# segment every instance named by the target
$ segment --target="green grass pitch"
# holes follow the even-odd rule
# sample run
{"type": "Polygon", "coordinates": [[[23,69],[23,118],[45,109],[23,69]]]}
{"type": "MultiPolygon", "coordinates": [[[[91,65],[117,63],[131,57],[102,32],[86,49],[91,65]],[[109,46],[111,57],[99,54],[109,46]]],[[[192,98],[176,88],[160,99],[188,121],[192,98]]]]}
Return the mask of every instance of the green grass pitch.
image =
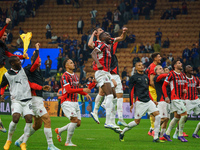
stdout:
{"type": "MultiPolygon", "coordinates": [[[[113,131],[109,129],[105,129],[103,125],[104,125],[105,118],[100,118],[100,124],[95,123],[92,118],[82,118],[82,122],[81,127],[77,128],[72,139],[73,143],[78,145],[75,147],[65,147],[64,145],[66,138],[67,132],[62,132],[62,141],[61,143],[57,141],[56,136],[54,129],[57,127],[61,127],[70,122],[66,117],[51,117],[52,128],[53,136],[53,140],[55,145],[62,150],[68,149],[79,150],[179,150],[200,149],[200,139],[196,139],[192,138],[192,134],[197,125],[198,121],[190,121],[190,120],[186,123],[184,131],[190,136],[186,138],[188,141],[188,143],[183,143],[175,139],[171,142],[159,143],[152,143],[153,138],[147,135],[150,125],[150,121],[146,119],[141,120],[140,125],[127,132],[126,133],[124,139],[125,139],[124,143],[119,141],[119,135],[113,131]]],[[[47,150],[47,145],[45,136],[43,132],[43,126],[41,130],[40,128],[34,135],[30,137],[27,143],[27,150],[47,150]]],[[[19,124],[18,122],[17,128],[13,136],[13,142],[11,145],[10,150],[20,150],[20,148],[15,146],[14,143],[22,134],[25,123],[25,119],[20,119],[19,124]]],[[[0,132],[0,150],[2,150],[7,138],[7,133],[0,132]]],[[[8,127],[11,120],[11,116],[6,115],[2,115],[1,117],[4,125],[8,131],[8,127]]],[[[129,123],[132,119],[126,119],[126,122],[129,123]]],[[[174,128],[171,133],[174,134],[174,128]]]]}

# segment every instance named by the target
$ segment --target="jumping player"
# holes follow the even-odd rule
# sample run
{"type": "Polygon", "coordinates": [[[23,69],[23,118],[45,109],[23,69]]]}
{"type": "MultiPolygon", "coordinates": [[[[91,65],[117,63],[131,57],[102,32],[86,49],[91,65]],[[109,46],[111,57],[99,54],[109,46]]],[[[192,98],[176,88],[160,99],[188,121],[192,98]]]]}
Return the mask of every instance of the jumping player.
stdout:
{"type": "Polygon", "coordinates": [[[30,130],[32,123],[32,115],[33,113],[31,107],[32,107],[31,98],[32,100],[31,94],[31,90],[29,84],[28,79],[24,70],[21,66],[21,62],[19,58],[16,56],[11,56],[9,59],[9,64],[11,65],[11,69],[8,71],[3,75],[3,79],[1,85],[1,91],[0,96],[1,96],[0,100],[4,100],[4,92],[7,85],[9,85],[9,89],[11,97],[11,102],[12,120],[9,126],[8,137],[5,145],[4,146],[4,150],[9,150],[11,144],[13,134],[16,129],[16,127],[21,115],[23,115],[25,119],[26,123],[24,130],[24,138],[21,145],[20,144],[21,150],[26,150],[26,143],[30,134],[30,130]]]}
{"type": "Polygon", "coordinates": [[[129,82],[130,94],[130,106],[131,104],[130,110],[132,113],[133,105],[133,96],[136,100],[135,105],[135,112],[134,121],[130,122],[128,125],[128,127],[125,127],[119,136],[120,141],[124,141],[124,133],[129,130],[138,125],[139,125],[141,119],[144,114],[146,114],[146,112],[155,116],[155,126],[153,142],[164,142],[159,139],[159,135],[160,121],[160,115],[158,110],[156,107],[155,102],[151,101],[149,95],[149,88],[148,90],[149,84],[149,79],[147,75],[145,74],[144,73],[144,67],[142,63],[143,62],[137,62],[135,65],[135,69],[138,71],[132,76],[131,77],[129,82]]]}
{"type": "MultiPolygon", "coordinates": [[[[102,101],[102,99],[105,94],[101,88],[100,86],[99,88],[99,92],[95,99],[95,106],[93,112],[91,112],[91,115],[95,121],[96,122],[99,124],[100,122],[98,118],[98,112],[100,105],[100,104],[102,101]]],[[[97,28],[93,33],[88,43],[88,46],[92,49],[94,49],[94,47],[97,47],[101,42],[99,38],[99,35],[103,32],[104,32],[101,28],[97,28]],[[93,43],[93,39],[96,35],[97,40],[94,42],[93,43]]],[[[122,92],[118,90],[116,91],[117,95],[117,102],[118,108],[117,110],[120,117],[121,124],[126,125],[127,125],[123,119],[123,116],[120,114],[123,114],[121,105],[123,105],[123,101],[121,101],[121,99],[123,95],[123,93],[121,93],[122,92]],[[120,93],[118,93],[119,91],[120,93]]],[[[115,40],[115,42],[111,48],[114,53],[115,53],[117,46],[117,42],[118,42],[123,41],[126,37],[126,31],[128,30],[127,28],[123,28],[123,31],[121,36],[116,38],[116,39],[112,38],[111,37],[112,41],[111,43],[115,40]],[[117,41],[116,40],[117,39],[117,41]]],[[[111,70],[112,72],[112,68],[116,69],[116,61],[113,57],[117,57],[113,55],[112,51],[111,54],[113,56],[111,61],[112,61],[111,66],[111,70]]],[[[111,79],[115,88],[117,85],[117,89],[120,88],[119,81],[117,82],[113,79],[111,79]]],[[[96,70],[97,70],[96,66],[94,64],[93,69],[96,70]]],[[[112,74],[116,74],[117,73],[111,72],[112,74]]],[[[116,76],[115,77],[116,79],[116,76]]]]}
{"type": "MultiPolygon", "coordinates": [[[[153,80],[156,74],[154,70],[156,66],[160,64],[161,62],[161,58],[160,53],[156,53],[158,52],[154,53],[151,56],[151,57],[153,61],[149,66],[146,71],[146,75],[147,74],[150,81],[149,90],[150,94],[154,101],[158,100],[157,99],[156,88],[155,90],[154,80],[153,80]]],[[[154,116],[150,115],[151,126],[149,132],[147,133],[151,136],[153,136],[154,124],[154,120],[155,120],[154,116]]]]}
{"type": "Polygon", "coordinates": [[[170,100],[167,94],[167,90],[166,88],[168,84],[170,84],[171,94],[171,98],[170,111],[174,113],[174,118],[172,119],[166,132],[163,136],[164,137],[169,141],[173,141],[170,138],[170,133],[178,121],[179,121],[179,134],[178,139],[182,141],[183,142],[187,142],[183,135],[183,130],[185,122],[187,118],[187,113],[186,108],[183,101],[184,95],[185,94],[187,93],[187,89],[188,89],[186,80],[184,74],[180,71],[184,68],[182,68],[182,63],[177,59],[172,62],[172,67],[173,69],[166,78],[162,87],[163,95],[164,93],[165,101],[170,104],[170,100]]]}
{"type": "Polygon", "coordinates": [[[162,66],[158,65],[157,65],[154,70],[156,74],[156,76],[154,78],[154,83],[156,90],[157,96],[157,100],[158,104],[157,107],[159,110],[159,111],[161,118],[161,127],[160,138],[161,140],[165,140],[165,137],[164,139],[163,135],[166,131],[167,124],[170,117],[170,104],[166,103],[164,97],[162,90],[162,86],[166,77],[169,75],[167,74],[165,74],[163,69],[162,66]]]}
{"type": "Polygon", "coordinates": [[[77,97],[77,93],[82,94],[80,95],[85,95],[87,99],[91,100],[91,97],[86,93],[90,93],[91,90],[87,88],[78,88],[79,84],[79,78],[73,71],[75,68],[74,62],[70,59],[65,59],[63,63],[63,66],[66,70],[66,72],[62,75],[61,82],[62,91],[61,104],[62,109],[66,117],[68,117],[70,121],[66,126],[60,128],[56,128],[55,131],[56,132],[58,141],[60,142],[62,141],[61,136],[61,134],[62,132],[67,130],[67,139],[65,143],[65,146],[75,146],[77,145],[73,144],[71,140],[74,133],[75,128],[80,127],[81,123],[81,115],[77,97]]]}
{"type": "MultiPolygon", "coordinates": [[[[34,115],[33,117],[34,121],[34,123],[32,127],[31,126],[30,136],[34,134],[35,132],[36,131],[41,128],[43,121],[44,123],[44,133],[46,137],[48,145],[48,150],[60,150],[54,146],[52,138],[51,121],[49,116],[44,105],[42,95],[43,90],[47,90],[47,91],[51,88],[47,85],[43,86],[43,78],[42,73],[40,67],[41,63],[41,59],[39,57],[39,50],[40,44],[38,43],[34,46],[36,46],[36,49],[33,56],[31,58],[31,65],[29,65],[24,68],[26,72],[29,82],[34,83],[38,85],[39,90],[31,89],[32,91],[32,107],[34,115]]],[[[24,133],[15,143],[16,146],[20,146],[24,138],[24,133]]]]}

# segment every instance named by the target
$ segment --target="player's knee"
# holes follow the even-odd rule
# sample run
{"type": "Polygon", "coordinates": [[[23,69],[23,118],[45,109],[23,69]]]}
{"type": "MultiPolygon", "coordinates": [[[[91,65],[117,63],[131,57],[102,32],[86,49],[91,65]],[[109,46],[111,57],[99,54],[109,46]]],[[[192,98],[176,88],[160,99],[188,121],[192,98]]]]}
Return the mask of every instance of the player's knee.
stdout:
{"type": "Polygon", "coordinates": [[[140,123],[140,119],[136,120],[134,120],[137,125],[141,124],[140,123]]]}
{"type": "Polygon", "coordinates": [[[32,117],[27,117],[26,119],[26,123],[32,123],[32,117]]]}
{"type": "Polygon", "coordinates": [[[72,123],[78,123],[78,121],[77,117],[72,117],[71,120],[72,123]]]}
{"type": "Polygon", "coordinates": [[[13,120],[12,121],[17,124],[19,120],[19,118],[13,118],[13,120]]]}

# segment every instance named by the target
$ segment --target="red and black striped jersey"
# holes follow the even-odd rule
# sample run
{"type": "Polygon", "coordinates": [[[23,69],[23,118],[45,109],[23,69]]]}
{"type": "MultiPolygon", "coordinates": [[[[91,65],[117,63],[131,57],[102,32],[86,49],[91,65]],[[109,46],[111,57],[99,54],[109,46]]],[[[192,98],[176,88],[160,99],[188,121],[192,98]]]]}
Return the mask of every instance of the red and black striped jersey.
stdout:
{"type": "Polygon", "coordinates": [[[193,78],[188,78],[186,75],[186,81],[188,85],[188,89],[185,99],[188,100],[194,100],[198,99],[198,95],[197,88],[200,88],[200,83],[199,78],[197,78],[193,76],[191,77],[193,78]]]}
{"type": "Polygon", "coordinates": [[[118,43],[117,41],[116,43],[114,43],[111,49],[111,56],[112,54],[111,63],[111,68],[110,71],[111,69],[110,73],[113,74],[119,74],[118,61],[117,56],[115,55],[118,43]]]}
{"type": "Polygon", "coordinates": [[[79,86],[78,87],[79,83],[79,80],[78,75],[74,74],[76,73],[71,74],[66,71],[62,76],[61,79],[62,95],[61,99],[61,103],[63,103],[65,101],[77,102],[78,101],[77,97],[77,93],[81,92],[79,90],[78,92],[79,86]],[[69,87],[71,89],[77,89],[77,92],[69,92],[66,87],[69,87]]]}
{"type": "Polygon", "coordinates": [[[156,66],[154,63],[151,63],[148,68],[147,68],[145,72],[148,76],[149,80],[150,78],[150,76],[151,74],[156,75],[155,71],[154,70],[156,66]]]}
{"type": "MultiPolygon", "coordinates": [[[[99,41],[98,40],[94,42],[95,46],[96,49],[96,46],[99,50],[99,54],[98,52],[97,57],[100,63],[103,67],[103,70],[106,71],[110,71],[111,60],[112,56],[111,53],[111,49],[114,43],[115,43],[115,39],[113,38],[111,38],[111,44],[108,45],[103,42],[99,41]]],[[[97,66],[94,60],[93,65],[93,70],[98,70],[97,66]]]]}
{"type": "MultiPolygon", "coordinates": [[[[177,100],[184,99],[185,96],[184,95],[183,90],[186,89],[187,89],[187,84],[185,76],[182,72],[180,73],[178,73],[174,71],[173,71],[169,73],[164,82],[165,86],[168,84],[170,85],[171,93],[171,100],[177,100]]],[[[165,90],[164,89],[163,93],[165,97],[169,97],[167,95],[167,91],[165,90]]]]}

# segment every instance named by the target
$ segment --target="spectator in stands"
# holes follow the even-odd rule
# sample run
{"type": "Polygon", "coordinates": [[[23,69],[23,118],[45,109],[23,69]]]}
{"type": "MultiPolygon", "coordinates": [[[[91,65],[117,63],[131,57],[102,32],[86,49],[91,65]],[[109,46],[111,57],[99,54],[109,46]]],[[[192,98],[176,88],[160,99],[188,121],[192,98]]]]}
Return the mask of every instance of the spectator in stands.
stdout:
{"type": "Polygon", "coordinates": [[[60,79],[63,74],[63,69],[64,68],[60,67],[56,74],[55,79],[56,77],[56,82],[57,80],[59,84],[60,80],[60,79]]]}
{"type": "Polygon", "coordinates": [[[146,53],[144,53],[142,58],[141,59],[142,63],[145,64],[147,62],[149,62],[149,59],[146,55],[146,53]]]}
{"type": "Polygon", "coordinates": [[[187,3],[184,1],[186,0],[184,0],[182,4],[182,14],[188,14],[187,7],[187,3]]]}
{"type": "Polygon", "coordinates": [[[79,8],[80,7],[79,0],[75,0],[73,1],[73,5],[75,8],[79,8]]]}
{"type": "Polygon", "coordinates": [[[167,37],[165,41],[163,43],[163,48],[169,48],[170,44],[169,38],[167,37]]]}
{"type": "Polygon", "coordinates": [[[133,19],[135,20],[139,20],[139,12],[140,10],[138,6],[136,5],[138,4],[134,4],[134,7],[132,9],[133,19]]]}
{"type": "Polygon", "coordinates": [[[127,67],[124,67],[124,69],[122,73],[122,77],[121,75],[122,79],[127,76],[127,67]]]}
{"type": "Polygon", "coordinates": [[[173,8],[173,11],[175,16],[180,14],[181,12],[179,7],[178,4],[176,8],[173,8]]]}
{"type": "Polygon", "coordinates": [[[71,41],[69,36],[68,35],[65,41],[66,44],[71,45],[71,41]]]}
{"type": "Polygon", "coordinates": [[[16,44],[17,48],[22,48],[23,46],[23,42],[20,37],[16,40],[16,42],[17,46],[16,44]]]}
{"type": "Polygon", "coordinates": [[[168,59],[166,61],[166,66],[163,67],[167,67],[171,72],[172,68],[172,65],[171,67],[172,62],[168,59]]]}
{"type": "Polygon", "coordinates": [[[136,63],[140,61],[140,58],[139,58],[137,53],[136,52],[134,59],[133,57],[133,61],[131,62],[133,62],[133,66],[135,66],[136,63]]]}
{"type": "Polygon", "coordinates": [[[20,6],[18,5],[20,5],[18,1],[19,0],[16,0],[16,1],[13,6],[14,9],[17,13],[19,10],[20,6]]]}
{"type": "Polygon", "coordinates": [[[122,85],[124,94],[128,94],[129,92],[129,88],[126,84],[126,80],[122,80],[122,85]]]}
{"type": "Polygon", "coordinates": [[[120,24],[114,23],[114,37],[118,37],[118,33],[120,29],[119,25],[120,24]]]}
{"type": "Polygon", "coordinates": [[[145,49],[147,53],[151,53],[152,52],[152,48],[150,44],[148,42],[147,45],[146,44],[145,49]]]}
{"type": "Polygon", "coordinates": [[[188,60],[185,58],[183,58],[182,61],[182,67],[185,68],[188,64],[188,60]]]}
{"type": "MultiPolygon", "coordinates": [[[[60,117],[60,113],[61,103],[62,89],[61,87],[58,91],[57,95],[58,97],[58,104],[57,117],[60,117]]],[[[63,110],[62,112],[62,116],[64,116],[63,110]]]]}
{"type": "Polygon", "coordinates": [[[166,54],[163,54],[161,59],[161,63],[162,65],[164,61],[165,62],[167,59],[166,54]]]}
{"type": "Polygon", "coordinates": [[[48,43],[50,44],[56,44],[57,42],[57,38],[58,38],[56,34],[54,32],[52,36],[51,35],[51,39],[52,41],[48,43]]]}
{"type": "Polygon", "coordinates": [[[108,31],[111,35],[113,29],[113,25],[111,20],[108,20],[108,31]]]}
{"type": "Polygon", "coordinates": [[[120,0],[119,10],[121,13],[122,15],[124,12],[126,7],[124,1],[122,0],[120,0]]]}
{"type": "Polygon", "coordinates": [[[46,78],[50,77],[50,72],[52,63],[52,59],[51,61],[49,54],[47,57],[47,60],[45,62],[46,69],[45,76],[46,78]]]}
{"type": "Polygon", "coordinates": [[[103,18],[102,27],[103,30],[104,28],[104,31],[109,31],[107,29],[109,24],[107,19],[105,18],[103,18]]]}
{"type": "Polygon", "coordinates": [[[83,53],[85,61],[87,61],[89,56],[90,55],[88,50],[87,43],[88,42],[84,41],[83,48],[83,53]]]}
{"type": "Polygon", "coordinates": [[[194,66],[193,66],[195,69],[199,67],[199,51],[196,46],[197,45],[193,44],[193,49],[192,47],[191,53],[192,61],[194,66]]]}
{"type": "Polygon", "coordinates": [[[145,9],[144,7],[143,13],[145,16],[145,20],[150,20],[150,8],[148,4],[146,4],[145,9]]]}
{"type": "Polygon", "coordinates": [[[83,34],[84,20],[83,22],[82,17],[80,17],[80,18],[77,22],[77,33],[80,34],[80,33],[83,34]]]}
{"type": "Polygon", "coordinates": [[[120,18],[121,14],[119,10],[117,9],[116,9],[113,16],[113,22],[115,23],[119,23],[120,18]]]}
{"type": "Polygon", "coordinates": [[[128,44],[127,40],[124,40],[123,43],[123,48],[128,48],[128,44]]]}
{"type": "Polygon", "coordinates": [[[94,7],[92,11],[90,11],[91,17],[91,25],[95,25],[96,23],[97,10],[95,10],[94,7]]]}
{"type": "Polygon", "coordinates": [[[51,84],[52,88],[55,83],[55,78],[53,77],[51,77],[51,84]]]}
{"type": "Polygon", "coordinates": [[[61,66],[62,68],[62,64],[64,60],[62,53],[58,55],[60,56],[57,58],[57,72],[61,66]]]}
{"type": "Polygon", "coordinates": [[[130,13],[131,8],[130,4],[127,2],[125,2],[125,6],[124,19],[124,24],[127,24],[129,19],[131,18],[131,11],[130,13]]]}
{"type": "Polygon", "coordinates": [[[97,18],[96,23],[96,25],[94,25],[98,28],[101,27],[101,24],[97,18]]]}
{"type": "Polygon", "coordinates": [[[109,10],[111,9],[108,9],[107,14],[107,18],[112,21],[112,15],[113,15],[111,11],[109,10]]]}
{"type": "MultiPolygon", "coordinates": [[[[158,41],[158,42],[161,47],[161,45],[162,31],[161,33],[160,28],[158,28],[158,30],[155,35],[156,35],[156,41],[158,41]]],[[[155,52],[155,49],[154,50],[155,52]]]]}
{"type": "Polygon", "coordinates": [[[54,93],[57,93],[60,87],[61,86],[59,86],[57,81],[56,80],[53,86],[53,89],[54,93]]]}
{"type": "Polygon", "coordinates": [[[80,58],[80,54],[83,54],[84,57],[84,53],[82,48],[81,47],[83,46],[80,45],[77,47],[76,56],[78,60],[80,58]]]}
{"type": "Polygon", "coordinates": [[[79,59],[78,58],[78,63],[80,71],[80,81],[82,79],[84,71],[83,73],[84,64],[84,60],[83,55],[81,52],[79,59]]]}
{"type": "Polygon", "coordinates": [[[158,41],[156,39],[156,44],[155,42],[153,49],[154,47],[154,52],[160,52],[161,48],[161,47],[158,41]]]}
{"type": "Polygon", "coordinates": [[[143,43],[141,43],[139,49],[138,53],[145,53],[145,45],[144,47],[143,43]]]}
{"type": "Polygon", "coordinates": [[[81,38],[81,43],[83,46],[85,40],[86,42],[87,40],[87,36],[85,32],[83,32],[83,34],[81,38]]]}
{"type": "Polygon", "coordinates": [[[172,53],[170,53],[168,58],[172,63],[174,59],[174,57],[173,59],[172,53]]]}
{"type": "Polygon", "coordinates": [[[130,43],[134,43],[136,39],[135,40],[136,37],[133,33],[132,31],[128,37],[128,42],[130,43]]]}
{"type": "Polygon", "coordinates": [[[19,35],[23,34],[24,32],[20,26],[19,31],[19,35]]]}
{"type": "Polygon", "coordinates": [[[23,8],[19,10],[19,21],[20,21],[24,22],[25,20],[25,18],[27,13],[25,9],[23,8]]]}
{"type": "Polygon", "coordinates": [[[72,42],[74,46],[77,46],[78,42],[79,41],[75,38],[77,37],[73,37],[73,41],[72,42]]]}
{"type": "Polygon", "coordinates": [[[186,47],[183,51],[182,56],[183,60],[185,57],[188,61],[190,56],[191,56],[191,53],[190,48],[189,50],[187,45],[186,47]]]}
{"type": "Polygon", "coordinates": [[[16,9],[15,11],[14,8],[12,8],[12,20],[13,26],[12,27],[16,26],[17,24],[18,26],[18,17],[16,9]]]}
{"type": "Polygon", "coordinates": [[[48,84],[51,88],[50,89],[48,92],[53,92],[52,85],[51,86],[51,81],[49,81],[48,84]]]}
{"type": "Polygon", "coordinates": [[[13,35],[9,29],[7,33],[6,44],[10,44],[12,42],[13,36],[13,35]]]}
{"type": "Polygon", "coordinates": [[[169,19],[171,20],[176,19],[176,16],[172,8],[169,15],[169,19]]]}
{"type": "Polygon", "coordinates": [[[51,35],[52,37],[51,32],[52,27],[51,26],[51,22],[49,22],[46,26],[46,31],[47,29],[46,35],[46,39],[51,39],[51,35]]]}
{"type": "Polygon", "coordinates": [[[65,0],[65,2],[67,5],[71,4],[71,0],[65,0]]]}

